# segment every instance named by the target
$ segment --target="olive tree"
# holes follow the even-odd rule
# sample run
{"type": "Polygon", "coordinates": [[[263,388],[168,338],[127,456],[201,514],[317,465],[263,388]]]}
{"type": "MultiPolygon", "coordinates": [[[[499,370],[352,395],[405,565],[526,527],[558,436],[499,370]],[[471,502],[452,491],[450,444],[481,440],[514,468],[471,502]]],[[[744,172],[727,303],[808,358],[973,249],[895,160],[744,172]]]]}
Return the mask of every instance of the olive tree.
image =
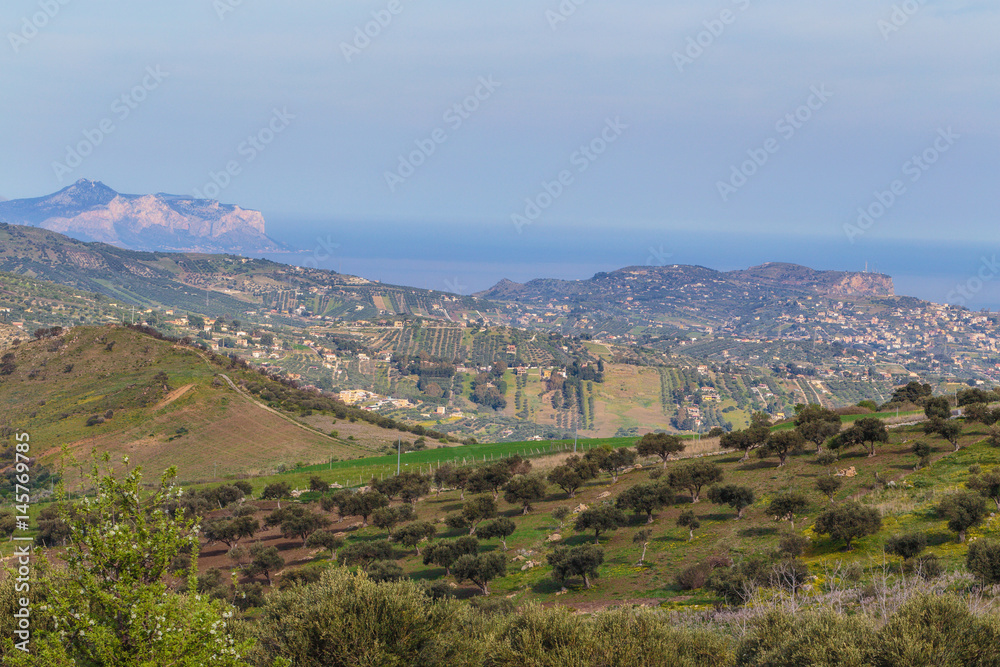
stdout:
{"type": "Polygon", "coordinates": [[[804,439],[816,445],[816,454],[821,453],[823,443],[840,432],[842,419],[840,415],[833,411],[816,404],[809,404],[796,415],[795,421],[796,429],[804,439]]]}
{"type": "Polygon", "coordinates": [[[378,560],[391,560],[394,554],[392,545],[386,540],[376,540],[363,542],[354,542],[342,548],[340,552],[340,560],[343,564],[348,566],[356,564],[367,565],[378,560]]]}
{"type": "Polygon", "coordinates": [[[969,545],[966,561],[967,568],[974,574],[986,585],[1000,584],[1000,542],[980,539],[973,542],[969,545]]]}
{"type": "Polygon", "coordinates": [[[929,397],[924,404],[924,408],[925,416],[930,420],[945,420],[950,418],[951,414],[951,408],[949,400],[945,396],[929,397]]]}
{"type": "Polygon", "coordinates": [[[483,493],[488,492],[492,494],[493,500],[497,500],[501,488],[505,486],[514,476],[510,466],[505,461],[499,461],[480,468],[474,469],[469,476],[468,485],[468,490],[474,493],[483,493]]]}
{"type": "Polygon", "coordinates": [[[945,497],[936,508],[939,516],[948,520],[948,528],[956,533],[959,544],[965,542],[967,529],[980,525],[987,515],[986,499],[979,494],[969,491],[959,491],[945,497]]]}
{"type": "Polygon", "coordinates": [[[676,522],[679,527],[683,527],[689,529],[689,542],[693,540],[693,535],[694,531],[701,527],[700,521],[691,509],[681,513],[678,517],[676,522]]]}
{"type": "Polygon", "coordinates": [[[912,452],[919,458],[914,468],[915,470],[929,465],[931,455],[934,450],[931,446],[923,442],[917,441],[912,447],[912,452]]]}
{"type": "Polygon", "coordinates": [[[948,419],[933,419],[925,424],[924,429],[927,434],[936,434],[940,436],[951,444],[956,452],[959,451],[959,440],[962,430],[961,425],[956,421],[948,419]]]}
{"type": "Polygon", "coordinates": [[[327,549],[330,553],[331,559],[336,560],[336,551],[344,545],[344,539],[336,535],[333,531],[322,529],[311,534],[305,543],[307,547],[327,549]]]}
{"type": "Polygon", "coordinates": [[[978,492],[983,496],[995,502],[997,506],[998,511],[1000,511],[1000,469],[995,468],[980,475],[973,475],[967,482],[967,487],[978,492]]]}
{"type": "Polygon", "coordinates": [[[451,575],[451,565],[460,557],[464,555],[476,555],[479,551],[479,541],[474,537],[465,536],[456,540],[440,541],[425,548],[422,556],[424,565],[436,565],[444,567],[447,575],[451,575]]]}
{"type": "Polygon", "coordinates": [[[698,503],[701,490],[704,486],[720,482],[723,477],[722,469],[716,464],[703,459],[699,459],[679,466],[669,472],[669,485],[674,488],[687,490],[691,493],[692,503],[698,503]]]}
{"type": "Polygon", "coordinates": [[[418,556],[420,555],[420,549],[419,545],[423,540],[430,539],[436,534],[436,530],[433,524],[427,521],[417,521],[399,528],[396,532],[394,539],[405,546],[415,549],[418,556]]]}
{"type": "Polygon", "coordinates": [[[882,519],[878,510],[852,501],[832,508],[821,514],[816,520],[812,530],[818,534],[829,534],[832,539],[844,539],[848,551],[852,550],[852,541],[857,538],[877,533],[881,529],[882,519]]]}
{"type": "Polygon", "coordinates": [[[805,510],[808,505],[808,501],[803,495],[793,492],[787,492],[775,496],[769,504],[767,511],[782,520],[789,521],[792,529],[794,532],[794,519],[795,515],[805,510]]]}
{"type": "Polygon", "coordinates": [[[594,461],[577,456],[570,456],[563,465],[554,467],[549,473],[548,481],[558,486],[566,492],[570,498],[575,497],[575,493],[583,484],[597,476],[598,468],[594,461]]]}
{"type": "Polygon", "coordinates": [[[842,487],[843,482],[840,478],[830,475],[819,477],[816,481],[816,486],[818,490],[826,496],[827,496],[832,504],[834,501],[834,496],[838,490],[842,487]]]}
{"type": "Polygon", "coordinates": [[[724,449],[736,449],[744,452],[741,462],[749,459],[751,451],[763,444],[770,434],[769,419],[760,418],[748,428],[723,434],[720,440],[720,446],[724,449]]]}
{"type": "Polygon", "coordinates": [[[495,500],[490,495],[481,495],[468,500],[463,506],[461,513],[457,515],[451,515],[445,519],[449,526],[457,528],[469,527],[469,535],[474,535],[478,524],[497,515],[497,508],[495,500]]]}
{"type": "Polygon", "coordinates": [[[533,476],[518,476],[512,479],[506,486],[504,496],[505,501],[511,504],[522,506],[522,514],[527,515],[531,509],[531,503],[544,499],[546,492],[546,483],[541,477],[533,476]]]}
{"type": "Polygon", "coordinates": [[[600,547],[592,545],[581,545],[573,548],[565,547],[559,547],[551,554],[547,555],[547,561],[552,567],[553,576],[559,583],[564,584],[569,577],[577,576],[582,577],[586,589],[590,588],[592,578],[599,576],[598,570],[604,559],[604,552],[600,547]]]}
{"type": "Polygon", "coordinates": [[[507,551],[507,546],[506,539],[514,533],[516,529],[515,523],[510,518],[502,517],[483,525],[478,531],[478,535],[484,539],[499,538],[503,546],[504,551],[507,551]]]}
{"type": "Polygon", "coordinates": [[[869,457],[875,457],[875,444],[882,443],[887,443],[889,440],[889,435],[885,422],[880,419],[872,417],[863,417],[855,422],[848,430],[856,440],[867,448],[869,457]]]}
{"type": "Polygon", "coordinates": [[[634,465],[638,454],[633,450],[627,447],[622,447],[613,450],[598,463],[600,469],[610,474],[612,478],[612,483],[617,483],[619,475],[626,469],[634,465]]]}
{"type": "Polygon", "coordinates": [[[655,456],[661,459],[665,469],[667,460],[672,456],[683,452],[686,447],[682,439],[678,436],[665,433],[646,433],[636,444],[636,450],[639,456],[647,457],[650,456],[655,456]]]}
{"type": "Polygon", "coordinates": [[[611,532],[626,525],[628,521],[624,512],[613,505],[606,504],[589,508],[580,513],[575,523],[575,530],[582,531],[594,530],[595,534],[595,544],[599,544],[599,537],[602,532],[611,532]]]}
{"type": "Polygon", "coordinates": [[[794,430],[787,430],[772,432],[757,451],[758,457],[762,459],[775,454],[779,460],[779,468],[785,466],[787,458],[790,454],[803,452],[805,440],[799,432],[794,430]]]}
{"type": "Polygon", "coordinates": [[[708,492],[708,498],[712,503],[722,505],[728,505],[737,511],[737,520],[742,519],[745,509],[754,503],[756,499],[755,493],[752,488],[731,484],[719,485],[711,487],[708,492]]]}
{"type": "Polygon", "coordinates": [[[341,514],[348,516],[362,516],[362,527],[367,527],[369,518],[375,510],[389,505],[389,498],[383,494],[375,490],[370,490],[362,492],[355,493],[347,497],[344,502],[340,507],[341,514]]]}
{"type": "Polygon", "coordinates": [[[640,515],[646,514],[646,523],[653,523],[653,513],[658,509],[672,503],[674,496],[674,492],[668,485],[657,482],[649,482],[635,485],[621,493],[616,499],[615,504],[620,509],[628,509],[640,515]]]}
{"type": "Polygon", "coordinates": [[[250,563],[245,569],[247,576],[254,577],[263,574],[268,584],[271,585],[272,581],[271,574],[281,569],[285,565],[285,561],[280,555],[276,547],[272,546],[265,546],[259,542],[250,546],[250,553],[252,558],[250,563]]]}
{"type": "Polygon", "coordinates": [[[291,486],[286,482],[277,482],[267,485],[263,490],[261,496],[262,499],[278,499],[290,497],[291,491],[291,486]]]}
{"type": "Polygon", "coordinates": [[[894,535],[887,540],[884,546],[884,552],[899,556],[906,560],[916,557],[926,547],[927,541],[926,535],[922,533],[907,533],[909,534],[894,535]]]}
{"type": "Polygon", "coordinates": [[[302,511],[291,512],[281,521],[280,528],[283,536],[287,538],[297,537],[301,539],[304,546],[309,535],[317,530],[324,528],[330,525],[329,519],[324,516],[310,512],[303,507],[298,507],[288,508],[302,511]]]}
{"type": "Polygon", "coordinates": [[[459,583],[469,580],[479,588],[483,595],[489,595],[489,582],[506,574],[507,570],[507,562],[503,554],[493,552],[475,555],[462,555],[452,564],[452,572],[459,583]]]}

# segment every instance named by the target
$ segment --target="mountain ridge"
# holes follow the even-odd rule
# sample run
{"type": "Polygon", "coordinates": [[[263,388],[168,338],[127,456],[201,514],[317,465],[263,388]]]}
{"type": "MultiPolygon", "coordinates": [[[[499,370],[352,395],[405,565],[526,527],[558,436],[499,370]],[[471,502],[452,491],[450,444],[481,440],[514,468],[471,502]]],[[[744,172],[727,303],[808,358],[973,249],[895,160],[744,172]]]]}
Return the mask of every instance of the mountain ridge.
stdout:
{"type": "Polygon", "coordinates": [[[848,297],[863,296],[878,297],[895,295],[891,276],[876,273],[819,270],[791,263],[771,262],[746,269],[730,271],[721,271],[697,265],[631,266],[608,272],[600,272],[586,280],[534,279],[522,284],[504,278],[492,287],[474,294],[481,298],[510,301],[515,300],[536,301],[569,296],[584,297],[613,296],[617,291],[636,291],[637,286],[667,288],[680,288],[701,281],[709,281],[726,284],[729,288],[748,283],[832,297],[848,297]]]}
{"type": "Polygon", "coordinates": [[[163,193],[137,195],[120,193],[99,181],[81,179],[55,193],[40,197],[0,201],[0,220],[10,223],[43,228],[84,241],[98,241],[136,251],[185,252],[255,252],[281,250],[284,246],[265,235],[265,219],[260,212],[216,201],[163,193]]]}

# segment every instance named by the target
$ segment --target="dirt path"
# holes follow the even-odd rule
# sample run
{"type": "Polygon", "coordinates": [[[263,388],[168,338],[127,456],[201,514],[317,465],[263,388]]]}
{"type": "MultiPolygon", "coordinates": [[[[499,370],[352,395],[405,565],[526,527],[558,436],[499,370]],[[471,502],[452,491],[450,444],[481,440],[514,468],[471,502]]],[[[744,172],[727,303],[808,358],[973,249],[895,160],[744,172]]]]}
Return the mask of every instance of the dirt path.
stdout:
{"type": "MultiPolygon", "coordinates": [[[[260,402],[248,394],[235,384],[226,374],[218,373],[217,375],[223,379],[236,393],[259,408],[269,412],[307,432],[325,439],[339,444],[343,444],[338,440],[320,431],[299,422],[291,417],[260,402]]],[[[360,445],[355,444],[356,447],[363,449],[368,449],[360,445]]]]}
{"type": "Polygon", "coordinates": [[[176,389],[165,396],[153,409],[157,410],[167,406],[188,392],[195,385],[192,383],[176,389]]]}

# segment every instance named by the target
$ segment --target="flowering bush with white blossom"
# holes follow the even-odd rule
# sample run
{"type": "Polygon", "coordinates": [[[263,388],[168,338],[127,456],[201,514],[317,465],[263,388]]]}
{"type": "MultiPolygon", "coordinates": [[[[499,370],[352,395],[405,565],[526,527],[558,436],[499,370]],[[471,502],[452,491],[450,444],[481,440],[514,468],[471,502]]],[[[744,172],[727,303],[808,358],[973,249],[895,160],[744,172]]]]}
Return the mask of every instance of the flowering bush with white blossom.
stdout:
{"type": "Polygon", "coordinates": [[[242,657],[250,650],[250,643],[234,636],[231,605],[197,594],[198,527],[196,518],[185,516],[183,509],[170,510],[170,505],[182,492],[174,483],[177,471],[169,468],[154,491],[143,490],[141,468],[129,468],[127,456],[122,471],[102,470],[100,463],[109,461],[107,455],[92,466],[91,478],[96,493],[70,504],[63,499],[61,515],[71,528],[64,568],[48,567],[41,589],[32,655],[10,650],[4,658],[14,665],[149,667],[167,665],[184,667],[248,665],[242,657]],[[167,584],[168,567],[181,552],[191,553],[191,563],[184,575],[188,578],[187,593],[174,592],[167,584]]]}

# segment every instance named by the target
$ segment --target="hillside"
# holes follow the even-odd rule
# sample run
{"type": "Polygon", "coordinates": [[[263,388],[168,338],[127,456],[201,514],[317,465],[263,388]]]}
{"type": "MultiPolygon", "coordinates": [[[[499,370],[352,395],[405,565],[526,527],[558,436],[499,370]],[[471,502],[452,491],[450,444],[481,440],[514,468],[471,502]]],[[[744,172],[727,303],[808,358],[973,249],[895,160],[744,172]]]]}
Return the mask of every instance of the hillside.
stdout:
{"type": "Polygon", "coordinates": [[[789,301],[810,297],[830,299],[869,299],[893,296],[892,278],[886,275],[832,271],[819,271],[793,264],[771,263],[745,270],[724,272],[698,266],[632,266],[609,272],[601,272],[586,280],[537,279],[521,284],[506,280],[475,295],[482,298],[525,306],[555,307],[605,327],[604,319],[625,319],[635,324],[672,318],[698,325],[718,326],[740,316],[758,315],[782,306],[789,301]]]}
{"type": "Polygon", "coordinates": [[[130,315],[131,309],[122,304],[113,303],[105,295],[81,291],[55,283],[0,271],[0,349],[6,348],[15,337],[26,341],[36,329],[57,326],[69,327],[84,323],[119,322],[130,315]]]}
{"type": "Polygon", "coordinates": [[[0,270],[106,295],[113,300],[139,306],[184,310],[212,316],[226,314],[258,319],[267,314],[281,315],[300,325],[309,323],[308,319],[337,318],[354,321],[384,317],[425,317],[443,319],[489,305],[474,298],[454,296],[428,290],[387,285],[324,270],[295,267],[266,260],[227,255],[132,251],[102,243],[86,243],[44,229],[0,223],[0,270]]]}
{"type": "MultiPolygon", "coordinates": [[[[574,547],[594,543],[594,531],[573,528],[581,510],[615,502],[633,487],[651,482],[663,471],[666,477],[692,462],[674,459],[664,467],[657,458],[643,459],[615,481],[605,472],[581,487],[573,498],[552,483],[525,515],[520,504],[505,501],[501,490],[497,517],[513,520],[515,527],[504,548],[498,540],[479,536],[482,553],[503,553],[508,563],[507,573],[490,584],[494,594],[521,604],[534,601],[567,605],[579,611],[592,611],[612,604],[631,603],[677,610],[707,610],[724,601],[705,585],[705,574],[686,587],[677,581],[682,571],[711,563],[763,560],[769,564],[783,562],[776,552],[782,539],[794,535],[803,537],[798,591],[821,604],[824,594],[868,586],[895,584],[903,564],[901,558],[884,554],[884,545],[896,534],[918,532],[927,536],[923,556],[935,558],[950,585],[964,591],[975,583],[962,575],[967,544],[959,544],[934,507],[969,481],[975,464],[983,473],[1000,466],[1000,450],[985,443],[986,427],[981,424],[965,423],[957,452],[942,438],[924,435],[920,426],[902,424],[890,429],[889,442],[878,446],[874,458],[858,447],[843,452],[838,461],[819,461],[814,450],[791,456],[783,468],[773,456],[742,461],[739,453],[717,452],[718,442],[688,442],[688,454],[705,454],[719,469],[721,483],[751,488],[755,497],[740,520],[730,506],[710,502],[705,486],[700,501],[692,504],[690,492],[679,488],[666,505],[653,511],[653,521],[647,524],[645,513],[628,511],[628,524],[602,533],[599,542],[605,557],[589,590],[578,577],[560,585],[545,558],[560,546],[574,547]],[[877,533],[856,539],[850,551],[841,540],[816,531],[816,519],[826,510],[855,500],[879,513],[883,525],[877,533]],[[796,493],[805,497],[805,505],[795,513],[794,523],[776,518],[768,506],[779,494],[796,493]],[[912,444],[917,439],[932,445],[930,464],[916,471],[912,444]],[[843,483],[829,499],[817,489],[817,480],[833,477],[843,483]],[[691,510],[701,523],[692,532],[676,523],[680,514],[691,510]],[[644,563],[636,565],[643,545],[633,539],[643,529],[651,530],[644,563]],[[569,514],[562,519],[552,514],[562,508],[569,514]]],[[[431,492],[417,502],[415,519],[432,522],[436,534],[421,549],[469,534],[467,529],[448,528],[443,519],[457,514],[468,500],[485,497],[446,488],[442,493],[431,492]]],[[[277,548],[287,564],[276,579],[293,579],[299,569],[314,570],[331,566],[327,551],[302,547],[301,539],[284,536],[278,527],[263,528],[253,539],[277,548]]],[[[442,580],[464,599],[478,594],[473,585],[454,581],[440,565],[426,564],[415,550],[394,540],[392,558],[406,577],[429,582],[442,580]]],[[[387,538],[386,527],[361,526],[360,517],[325,513],[313,504],[309,511],[324,514],[347,543],[345,549],[387,538]]],[[[267,484],[284,480],[300,490],[308,485],[310,474],[330,483],[351,476],[348,467],[330,472],[319,469],[252,480],[257,496],[267,484]]],[[[203,546],[204,568],[233,569],[225,545],[206,541],[203,546]]],[[[988,513],[983,523],[970,531],[969,540],[1000,538],[1000,519],[988,513]]],[[[565,453],[532,458],[532,473],[544,476],[567,458],[565,453]]],[[[356,472],[388,478],[392,474],[360,460],[349,464],[356,472]]],[[[255,502],[262,523],[275,504],[255,502]]],[[[780,584],[759,599],[781,599],[780,584]]],[[[316,500],[313,492],[301,500],[316,500]]]]}
{"type": "Polygon", "coordinates": [[[266,236],[264,218],[260,212],[222,204],[217,201],[163,193],[142,195],[121,194],[100,182],[81,179],[75,183],[53,194],[41,197],[0,202],[0,220],[21,225],[30,225],[62,233],[86,241],[99,241],[134,250],[153,251],[218,252],[256,252],[282,249],[281,245],[266,236]]]}
{"type": "Polygon", "coordinates": [[[280,391],[282,386],[256,373],[200,352],[121,327],[78,327],[56,336],[23,343],[7,351],[14,369],[0,377],[0,426],[13,426],[30,432],[36,453],[46,462],[54,462],[63,444],[80,460],[93,449],[127,456],[151,470],[161,470],[176,464],[183,479],[254,474],[297,465],[368,455],[395,441],[400,434],[363,422],[340,425],[337,439],[299,423],[282,404],[266,405],[242,388],[237,391],[225,380],[229,378],[236,386],[253,385],[260,393],[280,391]]]}

